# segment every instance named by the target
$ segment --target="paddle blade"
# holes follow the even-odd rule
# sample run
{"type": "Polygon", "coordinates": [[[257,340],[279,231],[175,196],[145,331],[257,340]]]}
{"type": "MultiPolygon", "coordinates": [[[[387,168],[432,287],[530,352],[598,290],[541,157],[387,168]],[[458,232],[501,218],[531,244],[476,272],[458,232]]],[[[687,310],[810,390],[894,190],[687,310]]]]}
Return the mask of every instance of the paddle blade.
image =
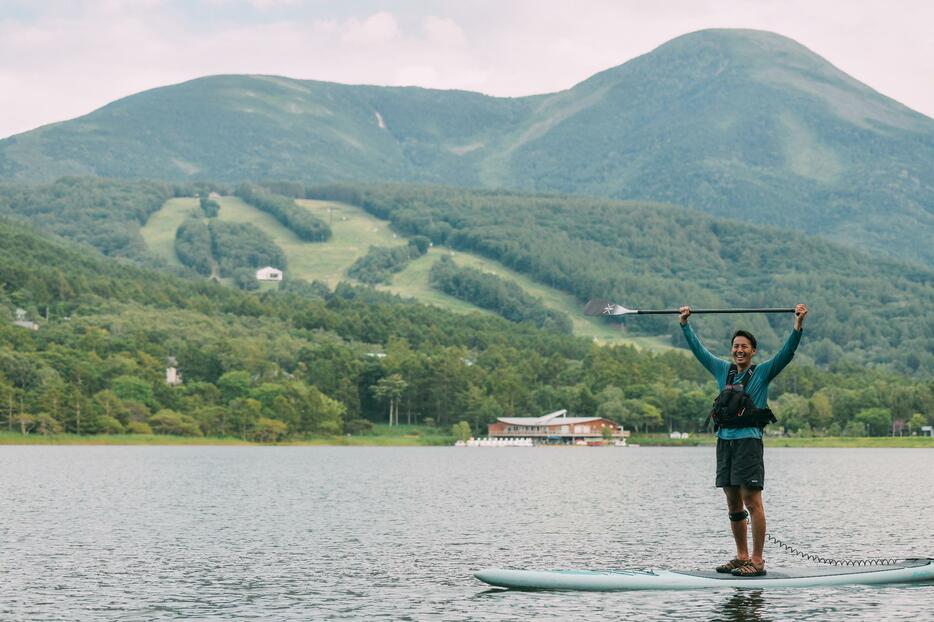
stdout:
{"type": "Polygon", "coordinates": [[[584,314],[590,316],[616,316],[637,313],[637,311],[628,309],[622,306],[603,299],[592,299],[587,304],[584,310],[584,314]]]}

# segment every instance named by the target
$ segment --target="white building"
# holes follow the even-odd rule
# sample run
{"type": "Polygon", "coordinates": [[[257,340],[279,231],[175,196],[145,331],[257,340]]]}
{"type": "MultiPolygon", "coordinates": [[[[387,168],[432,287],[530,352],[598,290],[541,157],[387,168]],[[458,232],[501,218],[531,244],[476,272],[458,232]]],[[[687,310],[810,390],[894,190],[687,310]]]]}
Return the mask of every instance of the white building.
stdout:
{"type": "Polygon", "coordinates": [[[283,281],[283,276],[282,271],[276,268],[269,266],[256,270],[256,279],[259,281],[283,281]]]}
{"type": "Polygon", "coordinates": [[[27,318],[27,313],[24,309],[16,308],[15,315],[14,325],[31,330],[38,330],[38,324],[28,319],[27,318]]]}
{"type": "Polygon", "coordinates": [[[177,362],[175,357],[167,357],[166,378],[166,384],[170,386],[177,386],[183,383],[181,372],[177,370],[177,362]]]}
{"type": "Polygon", "coordinates": [[[166,367],[166,384],[170,386],[176,386],[182,384],[182,380],[181,373],[174,367],[166,367]]]}

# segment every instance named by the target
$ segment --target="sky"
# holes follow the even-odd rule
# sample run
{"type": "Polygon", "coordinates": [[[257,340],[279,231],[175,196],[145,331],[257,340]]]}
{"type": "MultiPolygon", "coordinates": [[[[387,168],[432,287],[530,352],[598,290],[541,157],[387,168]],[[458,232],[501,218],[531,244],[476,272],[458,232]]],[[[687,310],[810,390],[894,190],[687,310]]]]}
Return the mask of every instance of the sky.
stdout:
{"type": "Polygon", "coordinates": [[[604,69],[621,64],[683,34],[706,28],[750,28],[773,31],[795,39],[860,81],[919,112],[934,118],[934,2],[923,0],[572,0],[0,0],[0,138],[82,115],[122,97],[152,88],[213,74],[258,73],[336,82],[471,90],[498,96],[519,96],[564,90],[604,69]]]}

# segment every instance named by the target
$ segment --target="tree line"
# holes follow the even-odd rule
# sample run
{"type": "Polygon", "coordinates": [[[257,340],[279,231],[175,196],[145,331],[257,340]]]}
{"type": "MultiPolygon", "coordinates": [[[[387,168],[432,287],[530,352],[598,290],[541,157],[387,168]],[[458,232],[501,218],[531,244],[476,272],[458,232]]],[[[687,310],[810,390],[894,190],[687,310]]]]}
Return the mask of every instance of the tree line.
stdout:
{"type": "MultiPolygon", "coordinates": [[[[342,184],[307,189],[308,197],[352,203],[389,222],[402,234],[428,236],[434,243],[474,252],[497,261],[540,282],[574,295],[583,303],[591,298],[611,298],[629,307],[656,308],[690,304],[696,307],[787,306],[805,300],[814,311],[808,330],[815,345],[815,361],[820,364],[891,365],[902,371],[926,375],[934,366],[934,316],[917,311],[934,303],[934,270],[870,255],[812,237],[762,226],[714,219],[698,212],[671,206],[624,201],[419,186],[342,184]]],[[[768,347],[783,343],[788,327],[784,316],[745,316],[741,323],[768,347]]],[[[679,331],[662,317],[620,318],[628,331],[639,334],[669,334],[675,345],[684,345],[679,331]]],[[[707,321],[719,339],[728,339],[737,320],[718,316],[707,321]]]]}
{"type": "Polygon", "coordinates": [[[373,285],[390,283],[393,274],[403,271],[412,260],[424,255],[428,250],[430,242],[425,236],[414,236],[407,244],[393,247],[370,246],[366,255],[358,258],[347,270],[348,276],[362,283],[373,285]]]}
{"type": "Polygon", "coordinates": [[[530,295],[513,281],[506,280],[496,275],[483,272],[474,268],[458,266],[449,256],[442,256],[433,264],[429,274],[429,282],[431,286],[449,295],[495,312],[508,320],[515,322],[529,322],[538,327],[569,334],[573,331],[570,318],[564,313],[546,308],[541,300],[530,295]]]}
{"type": "Polygon", "coordinates": [[[237,188],[236,195],[244,201],[262,211],[269,213],[301,239],[310,242],[321,242],[329,240],[333,232],[327,223],[313,215],[305,209],[295,204],[294,200],[287,197],[275,194],[260,186],[242,182],[237,188]]]}
{"type": "MultiPolygon", "coordinates": [[[[499,416],[531,416],[567,407],[573,415],[607,416],[635,430],[697,429],[716,391],[707,373],[685,352],[649,353],[628,346],[602,347],[580,338],[488,316],[457,315],[366,288],[341,284],[332,290],[321,284],[290,281],[282,290],[248,293],[198,279],[181,278],[116,262],[37,235],[20,226],[0,220],[0,307],[10,319],[17,307],[41,325],[37,332],[0,322],[0,428],[25,434],[151,432],[187,435],[220,435],[267,441],[335,434],[362,434],[374,423],[393,421],[449,426],[464,420],[476,435],[499,416]],[[173,360],[184,377],[182,385],[168,386],[164,369],[173,360]]],[[[882,433],[930,422],[934,408],[934,382],[861,366],[816,369],[800,357],[773,383],[773,407],[790,434],[882,433]]],[[[709,345],[717,346],[705,323],[695,327],[709,345]]],[[[806,335],[801,354],[811,346],[806,335]]]]}
{"type": "Polygon", "coordinates": [[[216,268],[218,276],[232,278],[237,286],[243,289],[254,289],[258,287],[255,276],[255,270],[268,265],[285,271],[286,258],[284,253],[265,232],[258,227],[249,223],[232,223],[212,219],[206,224],[198,218],[189,218],[176,230],[175,251],[180,261],[201,275],[211,276],[216,268]]]}

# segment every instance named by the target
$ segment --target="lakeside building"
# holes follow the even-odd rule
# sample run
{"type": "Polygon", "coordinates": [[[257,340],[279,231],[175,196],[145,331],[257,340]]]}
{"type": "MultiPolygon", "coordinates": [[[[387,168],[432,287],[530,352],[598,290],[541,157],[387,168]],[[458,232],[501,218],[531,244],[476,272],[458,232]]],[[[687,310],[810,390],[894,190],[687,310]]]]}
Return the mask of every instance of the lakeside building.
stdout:
{"type": "Polygon", "coordinates": [[[612,439],[617,440],[629,437],[631,433],[611,420],[599,417],[569,417],[566,408],[538,417],[501,417],[494,423],[488,425],[488,434],[490,438],[505,438],[518,437],[531,438],[540,443],[551,443],[558,444],[604,440],[604,429],[609,428],[612,439]]]}

